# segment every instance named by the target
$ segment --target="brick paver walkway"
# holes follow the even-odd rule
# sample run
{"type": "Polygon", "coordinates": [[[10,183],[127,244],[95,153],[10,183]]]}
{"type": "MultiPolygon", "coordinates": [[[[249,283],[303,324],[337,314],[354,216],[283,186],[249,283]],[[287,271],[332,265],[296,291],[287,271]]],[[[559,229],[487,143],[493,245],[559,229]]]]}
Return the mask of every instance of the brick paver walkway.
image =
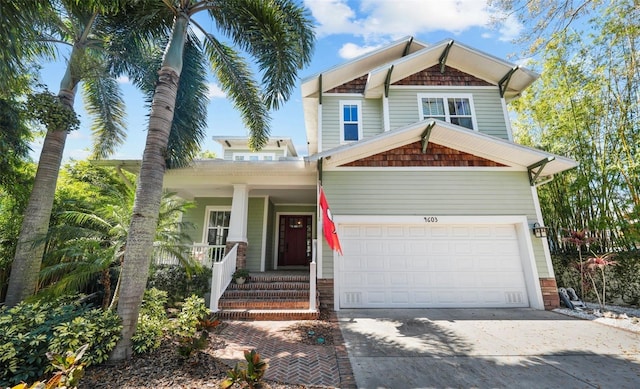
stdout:
{"type": "Polygon", "coordinates": [[[291,341],[292,337],[286,334],[286,329],[300,322],[292,321],[227,321],[225,327],[219,334],[227,343],[226,347],[215,352],[216,356],[224,360],[232,367],[239,361],[244,361],[243,352],[248,349],[255,349],[270,364],[264,379],[294,384],[334,388],[356,388],[354,377],[338,324],[334,317],[332,321],[334,345],[308,345],[298,341],[291,341]]]}

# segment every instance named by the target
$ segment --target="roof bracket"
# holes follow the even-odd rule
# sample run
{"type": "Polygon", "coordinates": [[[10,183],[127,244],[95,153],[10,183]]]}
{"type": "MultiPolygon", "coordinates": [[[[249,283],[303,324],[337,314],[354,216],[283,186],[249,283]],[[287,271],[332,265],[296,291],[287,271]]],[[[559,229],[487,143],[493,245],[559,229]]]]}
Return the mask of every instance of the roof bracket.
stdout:
{"type": "Polygon", "coordinates": [[[426,152],[428,144],[432,129],[435,125],[435,121],[431,121],[427,126],[421,136],[422,146],[422,154],[426,154],[426,152]]]}
{"type": "Polygon", "coordinates": [[[406,56],[409,52],[409,50],[412,44],[414,38],[412,37],[411,36],[405,47],[403,52],[402,57],[406,56]]]}
{"type": "Polygon", "coordinates": [[[452,40],[448,42],[446,47],[441,55],[439,59],[440,69],[440,73],[444,74],[446,66],[446,61],[450,50],[454,43],[454,41],[452,40]]]}
{"type": "Polygon", "coordinates": [[[318,82],[319,102],[320,106],[322,103],[322,90],[323,92],[322,85],[322,75],[321,73],[318,77],[318,82]]]}
{"type": "Polygon", "coordinates": [[[516,66],[513,68],[506,74],[502,78],[499,82],[498,84],[501,98],[504,98],[508,85],[512,76],[519,68],[519,66],[516,66]]]}
{"type": "Polygon", "coordinates": [[[536,181],[540,175],[546,165],[547,164],[556,158],[552,156],[550,156],[527,167],[530,184],[531,186],[535,186],[536,181]]]}
{"type": "Polygon", "coordinates": [[[391,65],[391,66],[388,70],[385,81],[384,86],[385,97],[388,97],[389,92],[389,88],[391,76],[392,72],[394,68],[394,65],[391,65]]]}

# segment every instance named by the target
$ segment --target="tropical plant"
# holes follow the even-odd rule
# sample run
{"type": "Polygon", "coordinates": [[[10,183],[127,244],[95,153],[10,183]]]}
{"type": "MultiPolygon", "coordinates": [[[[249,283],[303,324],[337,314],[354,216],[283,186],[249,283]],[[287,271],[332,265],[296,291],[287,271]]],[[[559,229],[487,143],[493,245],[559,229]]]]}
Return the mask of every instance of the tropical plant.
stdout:
{"type": "Polygon", "coordinates": [[[233,369],[227,372],[227,379],[221,383],[220,387],[223,389],[227,389],[236,384],[240,384],[244,388],[256,389],[262,387],[262,379],[269,365],[265,361],[261,359],[259,354],[254,350],[245,350],[244,355],[246,362],[243,366],[238,363],[233,369]]]}
{"type": "MultiPolygon", "coordinates": [[[[90,112],[96,116],[94,132],[107,134],[116,143],[121,142],[124,134],[123,103],[114,74],[109,72],[108,51],[109,42],[124,38],[129,39],[130,35],[141,30],[135,30],[127,34],[118,34],[118,30],[113,28],[112,19],[104,17],[122,9],[120,1],[91,1],[53,0],[39,3],[35,13],[41,15],[42,23],[25,24],[21,31],[19,23],[10,27],[14,35],[37,28],[35,34],[49,44],[67,45],[71,48],[65,72],[62,78],[58,95],[54,97],[45,92],[35,96],[34,104],[40,107],[38,120],[47,127],[35,179],[18,239],[7,292],[6,305],[13,306],[36,291],[38,275],[45,247],[42,237],[46,235],[49,223],[57,180],[67,134],[78,126],[73,107],[78,84],[82,81],[90,112]]],[[[30,9],[36,2],[15,0],[10,3],[18,13],[21,8],[30,9]]],[[[15,17],[14,23],[26,22],[21,18],[15,17]]]]}
{"type": "MultiPolygon", "coordinates": [[[[41,272],[41,282],[43,287],[38,294],[59,296],[63,294],[84,291],[87,286],[97,281],[103,288],[102,307],[115,307],[119,288],[119,277],[130,220],[134,194],[126,185],[116,186],[110,185],[100,190],[101,195],[110,198],[110,203],[105,202],[93,210],[78,210],[66,211],[57,217],[61,223],[51,228],[48,239],[44,267],[41,272]],[[118,281],[112,288],[112,274],[118,281]]],[[[157,245],[166,246],[180,261],[186,270],[197,273],[202,272],[201,266],[175,247],[179,247],[189,240],[185,231],[189,225],[180,221],[180,216],[191,204],[174,198],[172,193],[164,193],[162,200],[158,229],[155,237],[157,245]]]]}
{"type": "Polygon", "coordinates": [[[121,330],[120,320],[114,312],[95,309],[79,302],[77,296],[67,296],[48,302],[21,303],[12,308],[4,307],[0,308],[0,387],[17,384],[42,377],[51,367],[46,357],[47,352],[60,353],[76,349],[81,345],[89,344],[87,352],[83,359],[87,364],[98,363],[106,360],[109,352],[115,345],[121,330]]]}
{"type": "MultiPolygon", "coordinates": [[[[309,63],[314,39],[311,21],[305,9],[291,0],[246,0],[217,2],[184,0],[162,1],[163,9],[153,9],[158,12],[168,12],[174,19],[154,90],[146,142],[139,177],[133,214],[122,273],[123,280],[118,312],[123,319],[123,337],[112,356],[115,360],[127,358],[131,352],[131,337],[134,331],[151,258],[153,232],[156,228],[162,190],[163,177],[168,162],[170,167],[185,163],[198,152],[178,153],[169,147],[170,134],[175,134],[172,129],[176,124],[178,108],[185,105],[184,85],[198,86],[196,90],[203,91],[205,85],[191,81],[185,83],[186,70],[195,70],[190,74],[204,76],[207,62],[212,68],[223,90],[239,109],[250,134],[250,147],[257,150],[264,145],[268,136],[268,109],[277,108],[289,97],[295,85],[297,70],[309,63]],[[193,16],[205,11],[215,23],[219,34],[226,35],[231,42],[256,60],[262,75],[262,90],[254,78],[247,63],[239,53],[214,34],[203,29],[201,22],[195,20],[193,16]],[[191,26],[204,32],[202,41],[190,31],[191,26]]],[[[194,126],[192,132],[182,133],[187,139],[197,139],[199,130],[204,124],[204,105],[195,105],[186,112],[199,126],[194,126]]],[[[190,147],[194,143],[184,143],[190,147]]]]}
{"type": "Polygon", "coordinates": [[[602,255],[597,255],[587,258],[584,265],[585,273],[590,280],[599,303],[601,310],[604,310],[606,301],[606,282],[607,280],[605,271],[607,267],[617,265],[616,261],[611,260],[613,254],[610,253],[602,255]],[[596,285],[595,274],[599,272],[602,289],[600,294],[596,285]]]}
{"type": "Polygon", "coordinates": [[[38,381],[30,386],[25,383],[18,384],[10,389],[51,389],[56,388],[73,389],[77,388],[78,383],[83,376],[85,363],[80,362],[89,345],[85,344],[76,351],[69,351],[64,354],[56,353],[47,353],[47,358],[51,361],[51,365],[57,370],[51,378],[44,383],[38,381]]]}
{"type": "Polygon", "coordinates": [[[211,270],[204,267],[201,268],[202,272],[190,272],[188,267],[171,265],[152,265],[151,272],[147,284],[147,288],[156,288],[167,292],[169,306],[175,307],[177,303],[183,301],[192,294],[196,294],[202,297],[211,288],[211,270]]]}
{"type": "Polygon", "coordinates": [[[165,331],[169,324],[165,307],[167,300],[167,293],[156,288],[152,288],[145,291],[136,330],[132,338],[133,347],[133,351],[138,354],[149,352],[159,348],[165,331]]]}

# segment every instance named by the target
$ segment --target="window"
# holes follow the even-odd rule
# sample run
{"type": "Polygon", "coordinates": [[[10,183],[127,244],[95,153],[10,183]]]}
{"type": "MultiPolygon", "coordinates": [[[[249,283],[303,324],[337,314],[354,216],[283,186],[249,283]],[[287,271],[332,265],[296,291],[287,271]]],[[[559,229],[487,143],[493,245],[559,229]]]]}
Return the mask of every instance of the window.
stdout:
{"type": "Polygon", "coordinates": [[[341,143],[356,141],[360,140],[362,137],[361,107],[361,101],[340,101],[340,113],[341,143]]]}
{"type": "Polygon", "coordinates": [[[473,112],[473,103],[470,95],[441,95],[419,94],[418,98],[421,110],[421,119],[433,118],[441,120],[464,127],[471,129],[476,128],[473,112]]]}
{"type": "Polygon", "coordinates": [[[273,161],[275,158],[275,153],[233,153],[233,159],[236,161],[273,161]]]}
{"type": "Polygon", "coordinates": [[[210,245],[225,245],[229,229],[230,215],[230,211],[226,210],[221,210],[209,209],[208,212],[205,235],[206,242],[210,245]]]}

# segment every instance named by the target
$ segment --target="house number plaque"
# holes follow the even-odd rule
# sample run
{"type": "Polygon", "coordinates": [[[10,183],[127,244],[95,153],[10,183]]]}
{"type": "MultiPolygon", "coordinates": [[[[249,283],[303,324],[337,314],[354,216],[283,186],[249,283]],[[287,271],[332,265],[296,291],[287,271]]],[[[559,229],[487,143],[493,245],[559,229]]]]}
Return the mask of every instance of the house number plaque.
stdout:
{"type": "Polygon", "coordinates": [[[430,216],[432,217],[424,217],[424,221],[427,223],[436,223],[438,222],[438,218],[436,217],[430,216]]]}

